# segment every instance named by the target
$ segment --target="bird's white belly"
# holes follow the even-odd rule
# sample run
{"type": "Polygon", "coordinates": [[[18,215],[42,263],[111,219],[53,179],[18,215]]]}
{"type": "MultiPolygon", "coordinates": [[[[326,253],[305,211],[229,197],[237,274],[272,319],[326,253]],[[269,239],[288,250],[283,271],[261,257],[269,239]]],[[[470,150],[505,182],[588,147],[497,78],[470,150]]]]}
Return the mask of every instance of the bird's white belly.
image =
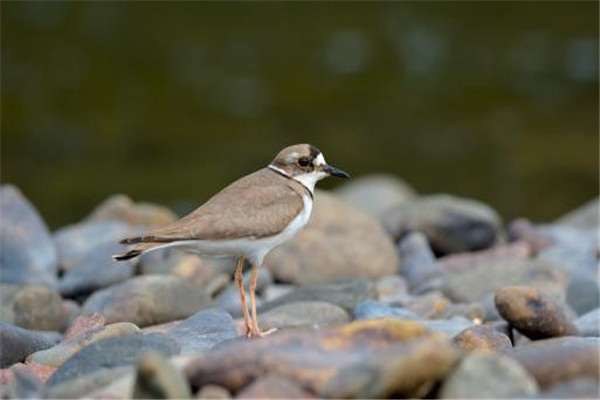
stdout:
{"type": "Polygon", "coordinates": [[[308,223],[311,214],[313,202],[312,198],[307,195],[302,196],[304,206],[302,210],[288,225],[285,229],[278,234],[270,237],[256,238],[243,238],[237,239],[212,241],[208,240],[196,240],[180,241],[156,247],[155,249],[175,246],[184,248],[189,251],[198,253],[202,255],[225,256],[243,256],[249,259],[250,262],[256,265],[261,265],[266,255],[274,248],[282,244],[290,239],[302,228],[308,223]]]}

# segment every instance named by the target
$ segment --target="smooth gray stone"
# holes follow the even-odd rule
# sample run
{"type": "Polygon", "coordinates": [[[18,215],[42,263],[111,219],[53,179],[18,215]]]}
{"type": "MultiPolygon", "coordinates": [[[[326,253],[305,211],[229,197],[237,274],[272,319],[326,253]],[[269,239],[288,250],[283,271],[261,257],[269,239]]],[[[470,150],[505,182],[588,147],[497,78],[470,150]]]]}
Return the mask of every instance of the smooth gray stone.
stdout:
{"type": "Polygon", "coordinates": [[[310,284],[300,286],[290,292],[264,304],[260,307],[260,311],[264,312],[283,304],[301,301],[321,301],[335,304],[345,309],[348,313],[352,313],[357,304],[370,298],[374,298],[376,294],[374,286],[370,281],[364,278],[343,278],[330,283],[310,284]]]}
{"type": "Polygon", "coordinates": [[[356,320],[373,319],[391,317],[401,319],[419,319],[418,315],[409,309],[397,307],[390,307],[383,303],[370,299],[369,299],[357,305],[354,311],[354,317],[356,320]]]}
{"type": "Polygon", "coordinates": [[[61,338],[60,334],[52,332],[41,332],[24,329],[4,322],[0,322],[0,368],[4,368],[16,363],[23,362],[28,355],[40,350],[44,350],[54,346],[61,338]]]}
{"type": "Polygon", "coordinates": [[[70,358],[63,364],[56,371],[47,382],[48,385],[55,385],[93,372],[103,368],[111,368],[128,365],[135,364],[143,352],[151,350],[163,354],[168,357],[179,353],[179,346],[175,341],[160,334],[150,334],[148,335],[138,334],[121,337],[109,338],[95,342],[85,347],[70,358]]]}
{"type": "Polygon", "coordinates": [[[578,273],[571,276],[567,289],[566,300],[568,304],[578,315],[582,315],[596,308],[600,307],[600,289],[597,274],[584,274],[578,273]]]}
{"type": "Polygon", "coordinates": [[[401,268],[400,273],[407,281],[410,286],[413,287],[424,281],[424,280],[437,274],[440,272],[436,263],[436,259],[434,254],[425,235],[420,232],[411,232],[401,240],[398,247],[401,264],[401,268]]]}
{"type": "Polygon", "coordinates": [[[51,286],[56,286],[57,266],[57,253],[48,229],[46,225],[36,210],[14,185],[1,185],[0,190],[0,215],[2,215],[2,222],[0,226],[0,278],[0,282],[41,284],[51,286]]]}
{"type": "Polygon", "coordinates": [[[100,289],[125,280],[132,276],[134,272],[134,264],[131,260],[122,262],[113,260],[112,255],[117,254],[123,251],[123,247],[116,242],[109,242],[98,245],[89,251],[83,258],[76,261],[71,269],[67,271],[58,284],[59,291],[63,296],[72,297],[90,293],[100,289]]]}
{"type": "Polygon", "coordinates": [[[593,336],[597,337],[600,336],[600,307],[595,309],[591,310],[585,314],[574,320],[573,323],[576,327],[578,331],[580,336],[593,336]]]}
{"type": "Polygon", "coordinates": [[[145,352],[141,357],[137,365],[135,382],[132,391],[132,399],[187,399],[192,398],[190,385],[187,379],[181,370],[176,367],[170,360],[159,354],[154,352],[145,352]]]}
{"type": "Polygon", "coordinates": [[[101,368],[95,371],[57,384],[47,388],[47,398],[52,399],[78,399],[86,397],[91,393],[109,385],[120,378],[134,371],[134,365],[123,366],[111,368],[101,368]]]}
{"type": "Polygon", "coordinates": [[[454,317],[447,320],[442,319],[438,320],[421,319],[417,321],[419,322],[427,327],[432,331],[438,332],[442,332],[446,334],[451,338],[457,335],[467,328],[474,326],[474,323],[466,318],[462,317],[454,317]]]}
{"type": "Polygon", "coordinates": [[[200,353],[209,350],[216,345],[224,341],[232,339],[238,336],[234,320],[228,313],[220,309],[208,309],[197,313],[168,329],[166,333],[167,337],[172,339],[180,345],[181,354],[186,355],[200,353]]]}

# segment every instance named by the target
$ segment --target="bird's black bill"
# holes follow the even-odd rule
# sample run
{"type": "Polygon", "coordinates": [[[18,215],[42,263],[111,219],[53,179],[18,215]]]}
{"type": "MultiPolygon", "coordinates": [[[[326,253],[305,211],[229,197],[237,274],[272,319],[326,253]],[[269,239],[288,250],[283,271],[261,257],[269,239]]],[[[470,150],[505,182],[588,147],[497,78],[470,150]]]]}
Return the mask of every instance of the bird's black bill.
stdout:
{"type": "Polygon", "coordinates": [[[350,175],[346,172],[329,165],[326,165],[323,170],[330,175],[346,179],[350,179],[350,175]]]}

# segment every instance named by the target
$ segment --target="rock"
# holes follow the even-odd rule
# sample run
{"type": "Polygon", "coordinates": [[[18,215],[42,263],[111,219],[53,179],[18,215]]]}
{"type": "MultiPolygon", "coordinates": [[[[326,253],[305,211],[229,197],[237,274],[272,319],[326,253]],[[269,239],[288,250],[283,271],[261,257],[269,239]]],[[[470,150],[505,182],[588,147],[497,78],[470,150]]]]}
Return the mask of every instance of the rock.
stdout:
{"type": "Polygon", "coordinates": [[[63,306],[61,296],[56,292],[48,287],[36,285],[28,285],[21,288],[16,294],[14,298],[13,308],[14,312],[14,323],[22,328],[34,330],[59,331],[63,328],[67,316],[63,306]]]}
{"type": "Polygon", "coordinates": [[[543,290],[547,293],[557,297],[563,296],[566,285],[566,273],[559,267],[550,263],[538,260],[528,260],[512,257],[501,259],[486,260],[479,263],[475,267],[448,276],[440,290],[454,302],[471,302],[482,300],[489,294],[504,286],[517,285],[526,283],[532,286],[543,290]]]}
{"type": "MultiPolygon", "coordinates": [[[[241,302],[237,288],[235,283],[231,283],[217,296],[216,301],[219,307],[224,309],[235,317],[241,317],[242,313],[241,302]]],[[[258,296],[272,283],[273,279],[271,274],[266,268],[261,268],[258,275],[256,291],[258,296]]],[[[246,271],[244,274],[244,286],[246,294],[246,299],[248,306],[250,305],[249,286],[251,271],[246,271]]],[[[262,302],[261,298],[257,296],[257,305],[260,306],[262,302]]]]}
{"type": "Polygon", "coordinates": [[[425,326],[430,330],[434,332],[438,332],[446,334],[450,338],[454,337],[466,329],[471,327],[475,324],[473,322],[465,318],[461,317],[456,317],[446,320],[418,320],[421,324],[425,326]]]}
{"type": "Polygon", "coordinates": [[[330,303],[319,301],[301,301],[284,304],[273,308],[259,315],[259,324],[262,330],[268,330],[272,328],[285,328],[309,325],[319,328],[349,322],[350,318],[347,312],[342,308],[336,305],[330,303]]]}
{"type": "Polygon", "coordinates": [[[93,372],[103,368],[111,368],[133,364],[137,362],[142,353],[151,350],[169,356],[177,354],[179,350],[177,343],[170,339],[158,334],[146,335],[137,334],[120,337],[114,337],[96,341],[85,347],[74,355],[61,365],[48,382],[49,385],[55,385],[93,372]]]}
{"type": "Polygon", "coordinates": [[[507,239],[511,242],[525,242],[530,248],[533,254],[537,254],[542,250],[552,244],[551,239],[544,234],[530,221],[524,218],[518,218],[510,223],[506,228],[507,239]]]}
{"type": "Polygon", "coordinates": [[[345,278],[330,283],[316,284],[300,286],[290,292],[262,305],[260,308],[261,313],[269,310],[283,304],[301,301],[321,301],[331,303],[339,306],[351,313],[358,304],[366,299],[375,297],[375,291],[373,285],[368,280],[360,278],[345,278]]]}
{"type": "Polygon", "coordinates": [[[228,313],[220,309],[208,309],[196,313],[185,320],[178,323],[167,329],[166,336],[177,342],[181,350],[181,354],[187,355],[199,353],[207,351],[216,345],[224,341],[237,337],[237,333],[234,321],[228,313]]]}
{"type": "Polygon", "coordinates": [[[43,383],[36,377],[23,369],[15,368],[14,371],[14,379],[10,386],[11,398],[20,399],[33,399],[44,398],[45,393],[43,383]]]}
{"type": "Polygon", "coordinates": [[[29,355],[37,351],[49,348],[55,345],[60,339],[60,335],[56,334],[46,334],[21,328],[4,322],[0,322],[0,368],[4,368],[16,363],[21,362],[29,355]]]}
{"type": "Polygon", "coordinates": [[[81,308],[80,304],[73,300],[69,299],[62,300],[62,307],[66,316],[64,323],[60,330],[62,332],[66,331],[72,324],[76,318],[80,316],[81,308]]]}
{"type": "Polygon", "coordinates": [[[84,295],[120,282],[126,280],[134,274],[134,262],[130,260],[123,262],[114,260],[112,256],[122,251],[122,246],[115,242],[109,242],[99,245],[88,252],[84,258],[77,261],[73,265],[60,280],[58,284],[58,289],[63,296],[72,297],[84,295]]]}
{"type": "Polygon", "coordinates": [[[562,245],[550,245],[539,252],[536,259],[538,259],[550,262],[559,265],[569,272],[572,275],[587,276],[594,277],[597,275],[598,261],[592,249],[583,249],[572,246],[562,245]]]}
{"type": "Polygon", "coordinates": [[[335,190],[335,194],[343,200],[367,212],[377,218],[383,221],[388,210],[403,203],[415,197],[415,191],[406,183],[402,180],[392,175],[384,174],[373,174],[355,178],[348,182],[340,186],[335,190]]]}
{"type": "Polygon", "coordinates": [[[282,296],[289,293],[295,289],[296,285],[274,283],[266,288],[262,296],[266,302],[271,301],[277,299],[282,296]]]}
{"type": "Polygon", "coordinates": [[[401,273],[411,287],[415,287],[427,279],[437,275],[440,273],[435,257],[424,234],[420,232],[412,232],[402,239],[398,247],[402,268],[401,273]]]}
{"type": "Polygon", "coordinates": [[[474,302],[472,303],[451,303],[444,308],[443,312],[436,316],[436,318],[443,319],[449,319],[455,317],[463,317],[468,319],[472,321],[477,321],[481,322],[486,320],[487,313],[485,308],[482,303],[478,302],[474,302]]]}
{"type": "Polygon", "coordinates": [[[578,315],[582,315],[589,311],[600,307],[600,288],[598,284],[597,274],[575,274],[572,275],[567,288],[566,301],[574,310],[578,315]]]}
{"type": "Polygon", "coordinates": [[[135,203],[125,195],[113,195],[95,208],[87,218],[88,221],[111,220],[115,220],[122,221],[133,227],[149,230],[163,226],[175,221],[178,217],[166,207],[143,202],[135,203]]]}
{"type": "Polygon", "coordinates": [[[207,293],[185,279],[171,276],[140,276],[96,292],[85,302],[82,312],[87,315],[97,312],[103,315],[108,323],[127,321],[134,323],[140,327],[157,324],[187,317],[199,310],[210,307],[210,299],[207,293]]]}
{"type": "Polygon", "coordinates": [[[468,353],[488,354],[495,353],[506,353],[512,351],[512,344],[508,336],[489,326],[482,325],[478,325],[467,328],[452,338],[452,344],[458,349],[468,353]]]}
{"type": "Polygon", "coordinates": [[[132,375],[134,369],[132,365],[112,368],[103,368],[87,374],[61,382],[48,388],[48,393],[47,398],[52,399],[68,399],[91,398],[90,394],[103,388],[109,385],[123,376],[132,375]]]}
{"type": "Polygon", "coordinates": [[[85,332],[98,328],[104,327],[105,323],[105,318],[100,314],[96,313],[89,316],[81,316],[76,317],[65,332],[63,340],[68,340],[78,336],[85,332]]]}
{"type": "Polygon", "coordinates": [[[36,362],[37,363],[54,367],[59,367],[72,356],[83,348],[90,344],[106,338],[126,336],[135,334],[140,332],[139,328],[134,324],[126,322],[112,324],[104,327],[95,328],[87,331],[63,341],[57,345],[48,349],[35,352],[28,357],[28,361],[36,362]]]}
{"type": "Polygon", "coordinates": [[[412,311],[405,308],[395,307],[391,307],[377,301],[369,299],[357,305],[354,311],[354,317],[356,320],[373,319],[385,318],[390,317],[400,319],[411,319],[413,320],[418,319],[418,315],[412,311]]]}
{"type": "Polygon", "coordinates": [[[296,382],[305,389],[321,397],[338,398],[383,398],[393,395],[408,396],[424,396],[435,383],[449,371],[456,358],[448,342],[441,335],[427,333],[426,328],[415,322],[390,319],[368,321],[359,321],[340,327],[318,332],[288,332],[269,336],[259,341],[245,341],[234,343],[196,358],[187,365],[185,371],[193,386],[201,387],[207,384],[215,384],[225,387],[235,393],[257,378],[272,373],[277,373],[296,382]]]}
{"type": "Polygon", "coordinates": [[[473,354],[465,357],[459,365],[445,381],[441,389],[441,398],[516,398],[535,395],[539,389],[535,380],[521,365],[510,358],[498,355],[491,355],[473,354]]]}
{"type": "Polygon", "coordinates": [[[14,324],[14,311],[13,307],[14,303],[14,299],[19,290],[23,287],[23,285],[13,284],[8,284],[0,283],[0,321],[14,324]]]}
{"type": "Polygon", "coordinates": [[[103,220],[99,221],[87,221],[64,227],[58,230],[54,233],[53,237],[58,253],[59,265],[62,270],[67,271],[72,269],[76,264],[80,264],[85,261],[86,257],[99,246],[108,243],[118,244],[119,240],[133,233],[133,231],[128,225],[123,222],[114,220],[103,220]]]}
{"type": "Polygon", "coordinates": [[[432,248],[439,254],[443,254],[479,250],[490,247],[496,243],[500,235],[501,221],[496,211],[484,204],[474,200],[460,198],[448,195],[428,195],[400,205],[389,211],[385,219],[388,231],[396,237],[400,237],[404,234],[411,231],[421,231],[426,235],[432,248]]]}
{"type": "Polygon", "coordinates": [[[135,382],[135,372],[124,374],[108,385],[92,392],[86,396],[93,399],[130,399],[132,395],[133,389],[135,382]]]}
{"type": "Polygon", "coordinates": [[[576,209],[571,211],[557,219],[555,222],[556,224],[579,228],[597,228],[599,219],[600,200],[598,197],[587,202],[576,209]]]}
{"type": "Polygon", "coordinates": [[[501,316],[520,332],[531,339],[541,339],[560,336],[577,335],[577,329],[567,318],[557,303],[553,300],[535,288],[527,286],[508,286],[497,290],[495,294],[495,301],[496,307],[501,316]]]}
{"type": "Polygon", "coordinates": [[[422,318],[433,318],[443,314],[449,305],[451,304],[448,298],[438,291],[432,291],[424,295],[414,296],[403,305],[408,309],[414,312],[422,318]]]}
{"type": "Polygon", "coordinates": [[[597,379],[589,378],[578,378],[580,379],[575,379],[553,385],[539,395],[539,399],[593,399],[599,397],[600,389],[600,384],[597,379]]]}
{"type": "Polygon", "coordinates": [[[537,228],[541,234],[549,238],[553,246],[568,248],[574,250],[578,250],[585,253],[597,254],[597,247],[600,234],[597,227],[583,228],[577,228],[561,225],[539,225],[537,228]]]}
{"type": "Polygon", "coordinates": [[[510,355],[525,367],[530,374],[534,376],[540,386],[545,388],[557,383],[577,378],[590,378],[597,379],[600,372],[599,363],[600,339],[596,338],[564,337],[536,341],[515,347],[510,355]]]}
{"type": "Polygon", "coordinates": [[[196,398],[201,399],[231,399],[231,393],[227,389],[217,385],[209,385],[211,384],[203,386],[196,395],[196,398]]]}
{"type": "Polygon", "coordinates": [[[408,290],[408,285],[402,276],[395,275],[383,277],[376,281],[375,286],[376,286],[377,298],[382,302],[388,304],[397,304],[406,302],[410,297],[408,290]]]}
{"type": "Polygon", "coordinates": [[[597,337],[600,336],[600,308],[595,308],[597,309],[592,310],[581,316],[572,322],[578,330],[580,336],[593,336],[597,337]]]}
{"type": "Polygon", "coordinates": [[[189,385],[185,377],[180,370],[175,367],[170,361],[159,354],[152,352],[142,353],[137,366],[136,378],[133,390],[132,398],[137,399],[184,399],[191,398],[191,393],[189,385]]]}
{"type": "Polygon", "coordinates": [[[358,209],[339,200],[330,194],[317,190],[311,219],[307,226],[288,242],[272,251],[265,260],[265,267],[271,270],[277,281],[302,284],[325,282],[344,277],[363,277],[372,279],[397,273],[399,266],[398,258],[392,241],[377,220],[358,209]]]}
{"type": "Polygon", "coordinates": [[[295,381],[280,375],[274,374],[269,374],[263,377],[260,377],[253,382],[238,393],[236,398],[245,399],[304,399],[315,398],[315,396],[305,390],[295,381]]]}
{"type": "Polygon", "coordinates": [[[57,254],[48,229],[44,222],[30,202],[26,199],[14,185],[1,185],[0,190],[0,215],[2,215],[2,224],[0,224],[0,246],[3,250],[0,254],[0,282],[26,284],[39,284],[51,286],[56,285],[57,263],[57,254]]]}
{"type": "Polygon", "coordinates": [[[530,245],[522,241],[519,241],[508,244],[503,244],[494,246],[487,249],[473,252],[451,254],[441,257],[437,261],[437,267],[439,271],[448,274],[454,274],[476,267],[484,263],[496,260],[503,260],[507,258],[511,258],[530,259],[533,253],[530,245]]]}

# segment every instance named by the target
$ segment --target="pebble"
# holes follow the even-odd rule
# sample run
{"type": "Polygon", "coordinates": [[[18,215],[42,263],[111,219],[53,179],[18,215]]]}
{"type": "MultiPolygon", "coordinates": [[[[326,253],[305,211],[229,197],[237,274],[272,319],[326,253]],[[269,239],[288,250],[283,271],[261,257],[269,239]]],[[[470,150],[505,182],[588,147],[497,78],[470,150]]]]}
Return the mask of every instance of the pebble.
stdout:
{"type": "Polygon", "coordinates": [[[132,399],[188,399],[192,397],[189,384],[185,376],[166,358],[161,354],[150,351],[142,354],[137,364],[136,377],[132,393],[132,399]]]}
{"type": "Polygon", "coordinates": [[[473,322],[463,317],[454,317],[448,320],[438,319],[431,320],[429,319],[423,319],[418,321],[432,331],[437,332],[443,333],[450,338],[454,337],[466,329],[471,327],[475,324],[473,322]]]}
{"type": "Polygon", "coordinates": [[[420,232],[411,232],[404,237],[400,242],[398,247],[399,255],[402,267],[401,273],[411,288],[423,283],[423,281],[439,274],[440,272],[435,256],[430,246],[426,236],[420,232]]]}
{"type": "Polygon", "coordinates": [[[28,361],[30,361],[54,367],[59,367],[72,356],[86,346],[100,340],[112,337],[118,337],[136,334],[141,331],[136,325],[126,322],[122,322],[88,330],[61,342],[57,345],[48,349],[35,352],[28,357],[28,361]]]}
{"type": "Polygon", "coordinates": [[[505,356],[490,354],[472,354],[466,356],[444,382],[441,388],[440,397],[448,399],[460,398],[464,399],[479,398],[521,398],[535,395],[540,390],[534,378],[517,362],[505,356]]]}
{"type": "MultiPolygon", "coordinates": [[[[232,282],[216,297],[216,302],[219,307],[224,309],[235,317],[242,317],[242,312],[241,301],[237,289],[236,284],[232,282]]],[[[260,296],[267,287],[274,281],[270,271],[264,268],[260,268],[258,273],[256,290],[257,296],[257,303],[259,306],[262,302],[260,296]]],[[[246,300],[249,307],[250,305],[249,287],[251,271],[247,271],[243,274],[244,278],[244,287],[246,295],[246,300]]]]}
{"type": "Polygon", "coordinates": [[[493,259],[480,262],[475,267],[448,276],[441,289],[448,298],[455,302],[471,302],[483,300],[487,296],[504,286],[519,285],[526,282],[530,285],[543,290],[551,295],[564,296],[567,280],[565,271],[554,264],[539,260],[528,260],[517,257],[509,257],[502,259],[493,259]]]}
{"type": "MultiPolygon", "coordinates": [[[[69,399],[92,398],[91,393],[102,389],[122,377],[133,373],[134,367],[131,365],[118,367],[108,368],[102,368],[81,376],[70,379],[48,387],[48,391],[47,398],[52,399],[69,399]]],[[[131,397],[129,395],[124,397],[131,397]]]]}
{"type": "Polygon", "coordinates": [[[151,350],[165,355],[166,356],[171,356],[179,352],[179,347],[173,340],[157,334],[144,335],[140,334],[117,337],[113,337],[93,342],[76,353],[60,366],[48,382],[49,385],[55,385],[93,372],[103,368],[111,368],[134,364],[137,362],[142,353],[151,350]]]}
{"type": "Polygon", "coordinates": [[[130,260],[122,262],[112,259],[113,255],[122,252],[123,248],[117,241],[100,244],[88,252],[84,258],[77,261],[74,264],[59,281],[58,285],[58,289],[63,296],[72,297],[86,295],[95,291],[123,281],[134,275],[134,262],[130,260]]]}
{"type": "Polygon", "coordinates": [[[594,199],[590,200],[574,210],[570,211],[556,220],[555,224],[578,228],[598,228],[600,201],[599,197],[594,199]]]}
{"type": "Polygon", "coordinates": [[[572,275],[567,288],[566,299],[567,302],[578,315],[582,315],[589,311],[600,307],[600,288],[597,274],[586,274],[580,273],[572,275]]]}
{"type": "Polygon", "coordinates": [[[121,194],[111,196],[95,208],[85,220],[92,221],[115,220],[125,222],[130,226],[144,230],[150,230],[164,226],[177,220],[177,216],[170,210],[163,206],[143,202],[135,203],[127,196],[121,194]]]}
{"type": "Polygon", "coordinates": [[[87,315],[97,312],[103,315],[107,323],[122,322],[131,322],[141,327],[158,324],[188,317],[197,311],[210,307],[211,301],[207,293],[200,288],[182,278],[171,276],[138,276],[123,282],[95,292],[84,304],[82,312],[87,315]]]}
{"type": "Polygon", "coordinates": [[[393,241],[375,218],[323,191],[316,191],[314,205],[310,222],[294,238],[272,251],[265,260],[265,267],[272,271],[274,277],[280,282],[302,284],[327,282],[335,279],[347,277],[363,277],[371,279],[396,274],[399,268],[399,262],[393,241]]]}
{"type": "Polygon", "coordinates": [[[34,207],[15,186],[6,184],[0,187],[0,215],[2,215],[2,224],[0,224],[0,241],[2,249],[0,260],[0,282],[27,284],[40,284],[52,287],[56,285],[57,267],[57,253],[48,228],[34,207]]]}
{"type": "Polygon", "coordinates": [[[414,296],[403,305],[408,309],[414,312],[422,318],[432,318],[443,314],[450,305],[451,304],[450,300],[438,291],[431,291],[426,294],[418,296],[414,296]]]}
{"type": "Polygon", "coordinates": [[[512,343],[507,335],[498,331],[491,326],[481,325],[477,325],[467,328],[452,338],[452,342],[455,347],[460,350],[467,353],[489,354],[494,353],[506,353],[512,351],[512,343]]]}
{"type": "Polygon", "coordinates": [[[424,233],[434,251],[439,254],[445,254],[485,249],[497,243],[501,232],[501,220],[497,213],[487,205],[477,201],[444,194],[423,196],[395,207],[388,212],[385,219],[388,231],[395,237],[400,237],[411,231],[419,231],[424,233]]]}
{"type": "Polygon", "coordinates": [[[357,304],[369,298],[374,298],[376,295],[374,285],[366,279],[362,278],[345,278],[330,283],[303,285],[297,287],[288,293],[281,296],[269,302],[263,304],[260,308],[261,313],[286,303],[302,301],[321,301],[334,304],[341,307],[349,313],[352,313],[357,304]]]}
{"type": "Polygon", "coordinates": [[[165,335],[176,342],[180,346],[181,354],[186,355],[201,353],[209,350],[219,343],[238,337],[235,324],[230,314],[220,309],[209,309],[198,312],[184,320],[175,324],[166,330],[165,335]]]}
{"type": "Polygon", "coordinates": [[[196,398],[201,399],[229,399],[232,397],[230,392],[225,388],[221,386],[209,384],[204,386],[196,393],[196,398]]]}
{"type": "Polygon", "coordinates": [[[374,319],[391,317],[401,319],[410,319],[415,320],[419,318],[417,314],[408,309],[399,307],[391,307],[381,302],[369,299],[358,304],[354,310],[354,318],[357,320],[374,319]]]}
{"type": "Polygon", "coordinates": [[[16,325],[26,329],[37,330],[60,331],[63,329],[68,317],[67,310],[60,295],[53,289],[49,287],[36,284],[17,285],[3,284],[0,287],[0,320],[16,325]]]}
{"type": "Polygon", "coordinates": [[[427,329],[414,321],[387,319],[357,321],[346,325],[317,332],[289,332],[268,336],[258,341],[244,341],[231,344],[192,360],[184,369],[194,388],[216,383],[235,393],[258,377],[273,373],[277,373],[296,382],[306,390],[325,398],[384,398],[393,394],[405,396],[422,396],[432,388],[434,383],[446,375],[456,360],[456,355],[443,335],[427,333],[427,329]]]}
{"type": "Polygon", "coordinates": [[[600,336],[600,307],[590,311],[574,320],[573,323],[577,329],[580,336],[593,336],[597,337],[600,336]]]}
{"type": "Polygon", "coordinates": [[[60,335],[56,333],[43,333],[24,329],[4,322],[0,322],[0,358],[0,368],[4,368],[16,363],[23,362],[27,356],[37,351],[46,349],[55,345],[60,339],[60,335]]]}
{"type": "Polygon", "coordinates": [[[274,373],[259,377],[255,380],[236,395],[236,398],[243,399],[308,399],[315,398],[315,396],[302,388],[296,381],[274,373]]]}
{"type": "Polygon", "coordinates": [[[497,290],[495,293],[495,301],[496,307],[500,315],[515,328],[524,335],[531,339],[541,339],[562,336],[577,335],[577,328],[571,323],[558,304],[552,299],[544,294],[536,288],[528,286],[508,286],[497,290]]]}
{"type": "Polygon", "coordinates": [[[99,246],[108,243],[112,243],[117,244],[119,240],[134,232],[124,222],[113,220],[106,220],[102,221],[87,221],[63,227],[56,231],[53,236],[53,240],[56,246],[58,252],[59,268],[64,271],[69,271],[79,263],[85,262],[87,256],[99,246]]]}
{"type": "Polygon", "coordinates": [[[546,390],[539,394],[538,398],[543,399],[596,399],[600,397],[600,384],[597,378],[577,378],[575,379],[561,382],[551,386],[546,390]]]}
{"type": "Polygon", "coordinates": [[[344,309],[334,304],[320,301],[298,301],[284,304],[273,308],[259,315],[259,324],[262,330],[268,330],[272,328],[277,329],[304,326],[310,326],[318,328],[323,328],[333,325],[345,323],[350,321],[350,317],[344,309]]]}
{"type": "Polygon", "coordinates": [[[374,174],[357,177],[336,188],[335,193],[341,199],[367,212],[380,220],[384,220],[387,211],[415,197],[415,191],[406,182],[395,176],[387,174],[374,174]]]}
{"type": "Polygon", "coordinates": [[[535,377],[540,387],[545,388],[557,383],[577,378],[597,378],[600,372],[599,367],[600,338],[563,337],[535,341],[514,348],[510,355],[525,367],[531,375],[535,377]]]}
{"type": "Polygon", "coordinates": [[[405,279],[398,275],[394,275],[381,278],[375,282],[375,289],[377,293],[377,298],[382,302],[388,304],[400,304],[406,302],[410,297],[407,284],[405,279]]]}

